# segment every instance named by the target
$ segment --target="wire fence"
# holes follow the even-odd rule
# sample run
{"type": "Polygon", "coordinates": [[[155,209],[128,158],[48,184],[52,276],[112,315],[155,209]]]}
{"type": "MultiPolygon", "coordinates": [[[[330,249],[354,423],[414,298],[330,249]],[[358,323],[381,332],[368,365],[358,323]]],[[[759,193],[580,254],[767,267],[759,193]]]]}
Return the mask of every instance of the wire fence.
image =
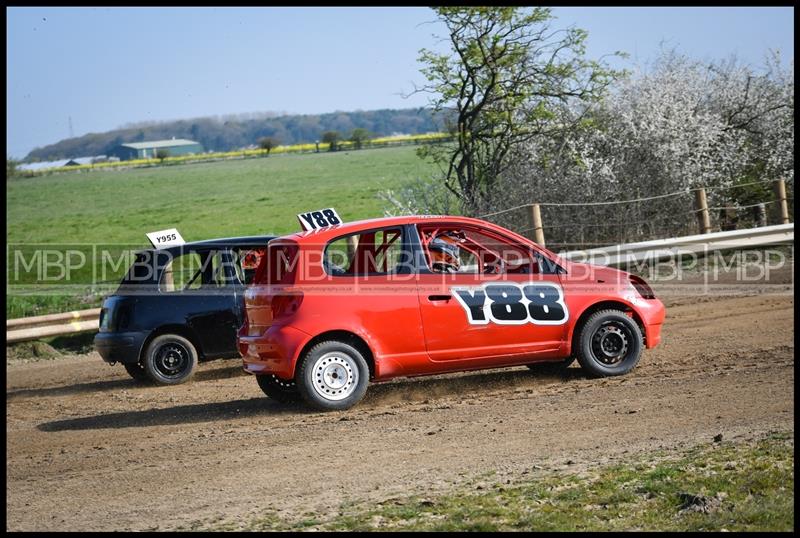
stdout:
{"type": "MultiPolygon", "coordinates": [[[[548,201],[536,202],[541,216],[541,226],[547,247],[555,250],[587,248],[697,234],[712,231],[721,231],[759,227],[783,222],[782,206],[773,187],[776,180],[761,180],[725,186],[701,187],[618,200],[548,201]],[[708,228],[704,227],[703,214],[707,215],[708,228]],[[702,194],[703,205],[699,206],[700,190],[702,194]]],[[[532,203],[526,203],[485,213],[479,217],[496,223],[536,240],[532,203]]],[[[793,215],[793,182],[784,182],[788,215],[793,215]]]]}

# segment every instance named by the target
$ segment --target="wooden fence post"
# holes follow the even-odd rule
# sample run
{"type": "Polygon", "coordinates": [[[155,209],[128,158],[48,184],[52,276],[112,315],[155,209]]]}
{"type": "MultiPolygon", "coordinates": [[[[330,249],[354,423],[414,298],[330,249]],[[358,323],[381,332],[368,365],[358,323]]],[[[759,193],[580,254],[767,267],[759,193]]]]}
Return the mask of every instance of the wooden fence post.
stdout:
{"type": "Polygon", "coordinates": [[[789,220],[787,200],[786,193],[785,180],[781,178],[774,183],[774,190],[777,202],[778,202],[779,215],[781,224],[789,224],[789,220]]]}
{"type": "Polygon", "coordinates": [[[534,241],[543,247],[545,247],[545,241],[539,204],[531,204],[531,211],[532,223],[534,231],[534,241]]]}
{"type": "Polygon", "coordinates": [[[351,260],[351,263],[354,259],[354,256],[357,249],[358,243],[354,234],[350,236],[346,237],[346,248],[348,260],[351,260]]]}
{"type": "Polygon", "coordinates": [[[737,227],[738,216],[736,210],[731,203],[727,203],[720,213],[720,227],[721,231],[728,231],[735,230],[737,227]]]}
{"type": "Polygon", "coordinates": [[[760,203],[753,207],[753,211],[755,223],[755,227],[763,227],[767,225],[767,219],[766,206],[764,203],[760,203]]]}
{"type": "Polygon", "coordinates": [[[710,218],[707,203],[706,194],[704,188],[699,188],[695,190],[695,199],[698,221],[700,228],[700,234],[706,234],[711,232],[710,218]]]}

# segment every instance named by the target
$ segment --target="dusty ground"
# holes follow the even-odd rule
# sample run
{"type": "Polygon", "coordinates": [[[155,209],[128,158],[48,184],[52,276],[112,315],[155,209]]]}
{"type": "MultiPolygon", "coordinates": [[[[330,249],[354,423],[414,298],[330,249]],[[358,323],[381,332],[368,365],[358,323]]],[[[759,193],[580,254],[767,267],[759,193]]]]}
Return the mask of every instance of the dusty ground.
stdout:
{"type": "Polygon", "coordinates": [[[620,379],[586,379],[575,365],[562,376],[545,375],[520,368],[395,381],[371,386],[364,401],[348,412],[323,413],[277,404],[263,397],[253,378],[241,373],[238,360],[204,363],[193,382],[177,387],[143,387],[128,379],[121,366],[107,367],[96,354],[56,360],[7,364],[7,530],[108,530],[173,529],[196,522],[246,521],[273,510],[287,518],[301,518],[304,512],[336,514],[344,501],[380,502],[404,494],[440,490],[496,470],[495,480],[510,480],[550,469],[620,460],[636,452],[708,442],[718,433],[729,439],[794,428],[794,367],[793,284],[787,284],[756,295],[708,294],[697,296],[663,296],[668,308],[661,346],[645,353],[637,369],[620,379]]]}

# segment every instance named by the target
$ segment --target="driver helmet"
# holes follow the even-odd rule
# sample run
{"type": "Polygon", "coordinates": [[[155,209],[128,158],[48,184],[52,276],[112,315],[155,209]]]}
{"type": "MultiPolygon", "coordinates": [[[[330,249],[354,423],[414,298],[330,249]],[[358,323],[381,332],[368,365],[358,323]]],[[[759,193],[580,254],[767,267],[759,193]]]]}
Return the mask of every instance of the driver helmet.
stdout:
{"type": "Polygon", "coordinates": [[[455,232],[445,232],[438,235],[430,242],[428,246],[431,258],[432,269],[439,272],[457,272],[460,268],[460,259],[459,255],[460,249],[458,245],[463,239],[455,232]]]}
{"type": "Polygon", "coordinates": [[[256,269],[260,262],[263,252],[258,250],[250,250],[243,255],[242,265],[245,270],[250,269],[256,269]]]}

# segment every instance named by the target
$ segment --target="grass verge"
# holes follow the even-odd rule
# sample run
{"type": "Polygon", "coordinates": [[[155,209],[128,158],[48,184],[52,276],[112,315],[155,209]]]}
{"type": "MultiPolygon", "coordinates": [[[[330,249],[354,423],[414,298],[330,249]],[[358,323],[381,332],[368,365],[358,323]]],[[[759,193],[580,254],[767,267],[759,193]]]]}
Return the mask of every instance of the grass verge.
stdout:
{"type": "Polygon", "coordinates": [[[678,531],[792,531],[794,526],[793,433],[778,432],[753,441],[708,443],[675,453],[663,451],[638,456],[628,463],[594,468],[580,474],[557,472],[532,480],[486,486],[464,485],[443,494],[409,497],[368,504],[343,503],[336,517],[321,518],[312,513],[301,514],[290,520],[271,512],[249,522],[208,522],[191,525],[192,530],[310,530],[497,531],[510,530],[565,531],[667,530],[678,531]]]}
{"type": "Polygon", "coordinates": [[[18,362],[27,363],[58,359],[62,358],[66,355],[80,355],[90,353],[95,349],[93,341],[95,332],[84,332],[71,335],[45,338],[38,340],[22,342],[7,345],[6,350],[7,365],[18,362]]]}

